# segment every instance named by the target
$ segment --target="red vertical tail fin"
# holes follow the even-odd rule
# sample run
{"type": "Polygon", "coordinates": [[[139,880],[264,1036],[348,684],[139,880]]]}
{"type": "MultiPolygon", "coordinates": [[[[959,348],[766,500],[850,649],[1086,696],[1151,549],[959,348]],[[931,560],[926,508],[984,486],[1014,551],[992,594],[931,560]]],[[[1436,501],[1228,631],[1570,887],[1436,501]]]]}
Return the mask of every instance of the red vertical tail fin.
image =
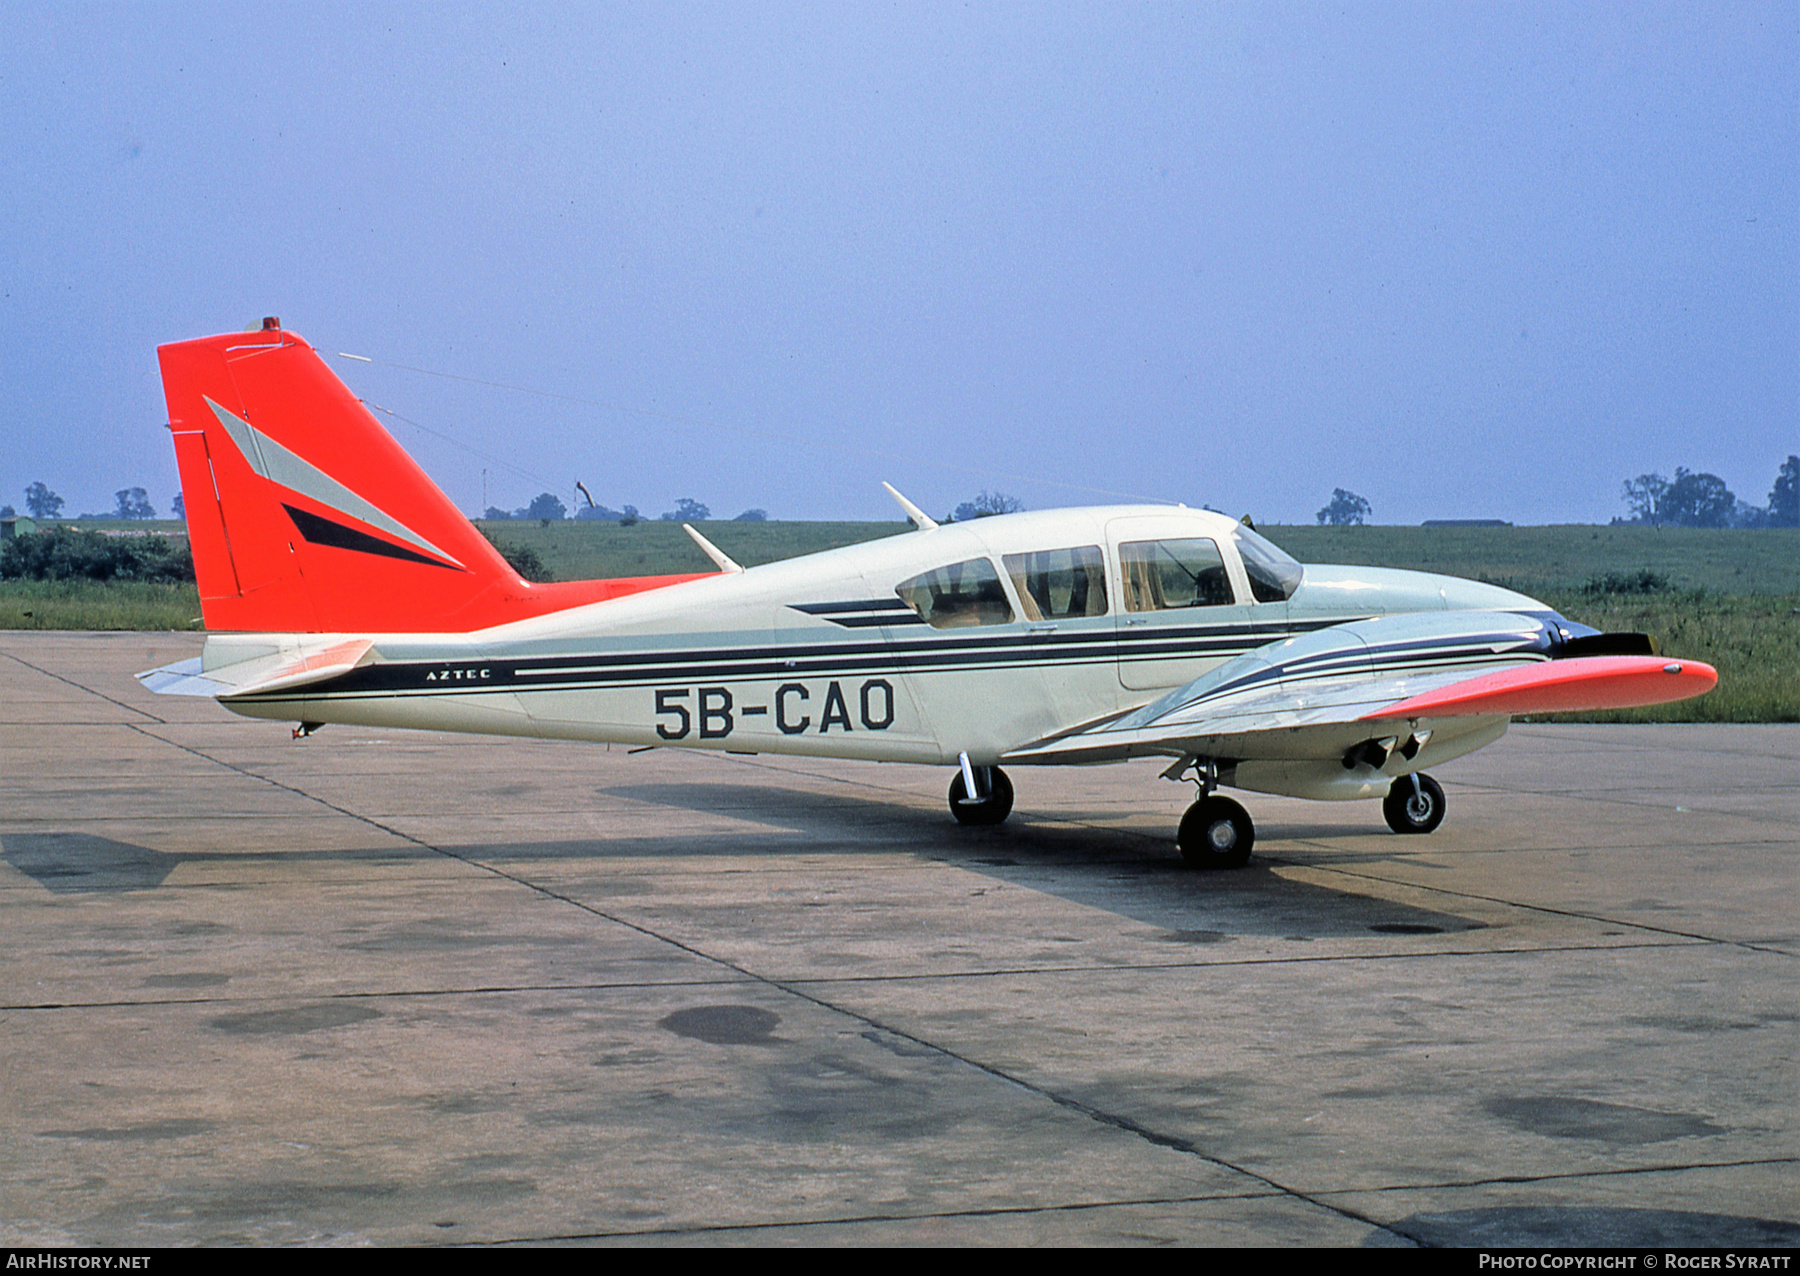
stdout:
{"type": "Polygon", "coordinates": [[[524,582],[300,337],[272,328],[167,345],[158,349],[205,622],[208,629],[295,632],[465,632],[692,578],[648,577],[549,585],[524,582]]]}

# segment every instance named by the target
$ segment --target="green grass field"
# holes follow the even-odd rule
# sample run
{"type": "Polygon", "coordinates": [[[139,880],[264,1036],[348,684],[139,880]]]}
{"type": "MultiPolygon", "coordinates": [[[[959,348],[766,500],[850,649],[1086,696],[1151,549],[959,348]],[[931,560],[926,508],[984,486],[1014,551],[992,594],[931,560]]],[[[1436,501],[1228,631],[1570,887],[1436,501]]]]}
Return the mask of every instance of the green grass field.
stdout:
{"type": "MultiPolygon", "coordinates": [[[[1268,526],[1264,534],[1303,561],[1393,566],[1489,580],[1542,599],[1570,618],[1603,630],[1629,630],[1654,634],[1669,655],[1707,661],[1720,669],[1721,686],[1707,697],[1671,706],[1582,716],[1587,721],[1800,721],[1800,530],[1748,531],[1593,526],[1474,528],[1268,526]],[[1648,571],[1667,585],[1641,594],[1593,587],[1609,575],[1630,580],[1648,571]]],[[[626,527],[608,523],[483,523],[497,542],[534,550],[556,580],[708,570],[710,563],[675,523],[657,520],[626,527]]],[[[194,586],[0,581],[0,629],[191,629],[200,609],[194,586]]],[[[707,522],[702,530],[728,554],[748,566],[901,533],[904,523],[707,522]]],[[[163,530],[179,524],[82,523],[81,527],[163,530]]]]}
{"type": "Polygon", "coordinates": [[[1543,600],[1571,619],[1605,631],[1643,632],[1656,636],[1666,654],[1708,662],[1720,671],[1720,687],[1705,697],[1672,705],[1622,711],[1555,716],[1544,720],[1663,722],[1678,721],[1741,722],[1800,721],[1800,532],[1793,529],[1737,530],[1596,526],[1472,528],[1277,526],[1260,530],[1300,560],[1403,567],[1492,581],[1543,600]],[[1630,578],[1643,571],[1664,577],[1669,588],[1648,593],[1621,593],[1593,587],[1609,576],[1630,578]]]}
{"type": "MultiPolygon", "coordinates": [[[[1662,574],[1675,589],[1742,595],[1800,595],[1800,529],[1775,529],[1754,531],[1585,526],[1473,528],[1271,526],[1258,529],[1301,561],[1402,567],[1494,581],[1536,596],[1577,591],[1595,577],[1649,570],[1662,574]]],[[[545,527],[525,522],[484,522],[480,525],[499,542],[533,548],[558,580],[708,569],[709,562],[676,523],[657,520],[632,526],[566,521],[545,527]]],[[[725,552],[747,566],[901,533],[906,523],[708,522],[700,529],[725,552]]]]}
{"type": "Polygon", "coordinates": [[[1570,618],[1603,630],[1649,633],[1658,639],[1665,655],[1705,661],[1719,670],[1720,685],[1705,697],[1666,706],[1548,718],[1543,720],[1659,722],[1680,721],[1731,722],[1800,721],[1800,595],[1728,595],[1695,590],[1645,596],[1538,595],[1570,618]]]}
{"type": "Polygon", "coordinates": [[[1258,530],[1301,561],[1400,567],[1494,581],[1535,596],[1576,590],[1595,577],[1649,570],[1665,575],[1673,587],[1737,595],[1800,595],[1800,529],[1723,530],[1662,527],[1566,525],[1562,526],[1473,528],[1265,526],[1258,530]]]}
{"type": "Polygon", "coordinates": [[[198,630],[201,609],[195,584],[155,584],[136,582],[0,580],[0,631],[27,629],[58,630],[198,630]]]}

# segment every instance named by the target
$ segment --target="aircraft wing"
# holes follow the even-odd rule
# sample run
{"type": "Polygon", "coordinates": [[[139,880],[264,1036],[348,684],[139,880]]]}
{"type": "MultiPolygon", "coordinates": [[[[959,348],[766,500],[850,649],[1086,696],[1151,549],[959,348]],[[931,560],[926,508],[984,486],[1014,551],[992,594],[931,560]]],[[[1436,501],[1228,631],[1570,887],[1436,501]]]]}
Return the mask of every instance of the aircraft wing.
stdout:
{"type": "Polygon", "coordinates": [[[1448,720],[1489,718],[1500,729],[1515,714],[1628,707],[1686,699],[1711,689],[1718,677],[1709,665],[1648,655],[1563,655],[1584,650],[1550,621],[1507,613],[1436,613],[1386,617],[1340,625],[1270,644],[1227,663],[1144,708],[1010,751],[1002,760],[1023,764],[1082,764],[1154,756],[1294,761],[1350,758],[1363,745],[1379,745],[1381,759],[1403,739],[1428,738],[1434,723],[1466,730],[1475,724],[1448,720]]]}
{"type": "Polygon", "coordinates": [[[329,638],[319,641],[284,644],[231,663],[205,668],[200,657],[136,674],[146,688],[159,694],[199,696],[226,699],[234,696],[283,690],[323,681],[346,673],[362,664],[374,645],[368,638],[329,638]]]}

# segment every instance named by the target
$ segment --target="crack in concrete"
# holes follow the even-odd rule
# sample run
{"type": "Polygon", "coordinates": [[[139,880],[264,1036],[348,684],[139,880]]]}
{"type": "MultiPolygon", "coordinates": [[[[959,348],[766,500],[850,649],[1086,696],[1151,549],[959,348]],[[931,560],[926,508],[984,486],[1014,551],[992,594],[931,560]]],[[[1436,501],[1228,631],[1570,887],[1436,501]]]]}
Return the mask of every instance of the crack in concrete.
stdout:
{"type": "Polygon", "coordinates": [[[1067,1202],[1035,1206],[996,1207],[912,1213],[873,1213],[824,1218],[563,1233],[460,1243],[454,1247],[477,1247],[631,1237],[682,1236],[763,1232],[786,1228],[804,1229],[886,1222],[927,1222],[937,1220],[996,1218],[1093,1211],[1139,1206],[1204,1204],[1209,1202],[1279,1199],[1287,1194],[1275,1191],[1246,1191],[1191,1195],[1142,1197],[1099,1201],[1067,1202]]]}
{"type": "Polygon", "coordinates": [[[1632,921],[1570,909],[1561,909],[1546,905],[1506,900],[1488,895],[1423,884],[1400,882],[1366,873],[1358,873],[1339,865],[1308,864],[1311,869],[1389,886],[1399,886],[1448,897],[1471,900],[1533,912],[1660,934],[1704,944],[1733,947],[1773,955],[1792,956],[1784,950],[1747,941],[1722,938],[1639,921],[1632,921]]]}
{"type": "MultiPolygon", "coordinates": [[[[0,651],[0,654],[37,673],[63,683],[87,694],[92,695],[127,711],[141,716],[161,725],[169,725],[165,720],[156,715],[112,697],[62,675],[36,665],[9,651],[0,651]]],[[[135,724],[127,723],[114,725],[136,726],[135,724]]],[[[70,724],[61,723],[64,727],[70,724]]]]}
{"type": "Polygon", "coordinates": [[[1322,1189],[1320,1196],[1473,1188],[1498,1185],[1513,1185],[1692,1171],[1800,1164],[1800,1156],[1776,1156],[1772,1157],[1711,1161],[1702,1160],[1594,1170],[1562,1171],[1525,1175],[1507,1175],[1423,1183],[1398,1183],[1367,1187],[1322,1189]]]}

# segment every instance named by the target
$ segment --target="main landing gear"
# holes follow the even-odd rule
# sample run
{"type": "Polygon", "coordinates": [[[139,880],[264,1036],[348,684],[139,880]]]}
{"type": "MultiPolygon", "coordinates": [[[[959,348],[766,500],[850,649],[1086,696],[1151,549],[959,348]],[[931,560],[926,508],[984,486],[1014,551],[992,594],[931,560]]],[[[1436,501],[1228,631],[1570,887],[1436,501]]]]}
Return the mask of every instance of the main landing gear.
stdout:
{"type": "MultiPolygon", "coordinates": [[[[1183,779],[1191,766],[1200,789],[1199,797],[1180,820],[1176,842],[1184,861],[1193,867],[1207,869],[1234,869],[1244,867],[1252,852],[1256,833],[1249,815],[1240,804],[1215,792],[1219,774],[1215,763],[1187,758],[1163,774],[1170,779],[1183,779]]],[[[1398,834],[1429,834],[1441,824],[1446,812],[1445,794],[1439,783],[1424,773],[1413,773],[1394,780],[1382,806],[1388,826],[1398,834]]]]}
{"type": "Polygon", "coordinates": [[[973,765],[965,752],[960,758],[960,768],[949,786],[948,800],[951,812],[960,824],[975,826],[999,825],[1008,817],[1013,806],[1014,790],[1010,780],[999,767],[973,765]]]}
{"type": "Polygon", "coordinates": [[[1429,834],[1443,822],[1446,811],[1446,799],[1441,787],[1432,777],[1416,772],[1395,780],[1383,802],[1383,813],[1389,827],[1398,834],[1429,834]]]}
{"type": "Polygon", "coordinates": [[[1177,844],[1183,859],[1193,867],[1207,869],[1237,869],[1247,864],[1254,845],[1254,828],[1248,813],[1234,800],[1210,793],[1196,801],[1184,815],[1178,827],[1177,844]]]}
{"type": "Polygon", "coordinates": [[[1186,759],[1164,773],[1165,778],[1180,780],[1191,766],[1200,789],[1199,797],[1182,817],[1177,832],[1177,845],[1184,861],[1192,867],[1206,869],[1234,869],[1243,867],[1249,860],[1255,840],[1254,826],[1248,813],[1240,804],[1215,792],[1218,781],[1218,764],[1212,760],[1186,759]]]}

